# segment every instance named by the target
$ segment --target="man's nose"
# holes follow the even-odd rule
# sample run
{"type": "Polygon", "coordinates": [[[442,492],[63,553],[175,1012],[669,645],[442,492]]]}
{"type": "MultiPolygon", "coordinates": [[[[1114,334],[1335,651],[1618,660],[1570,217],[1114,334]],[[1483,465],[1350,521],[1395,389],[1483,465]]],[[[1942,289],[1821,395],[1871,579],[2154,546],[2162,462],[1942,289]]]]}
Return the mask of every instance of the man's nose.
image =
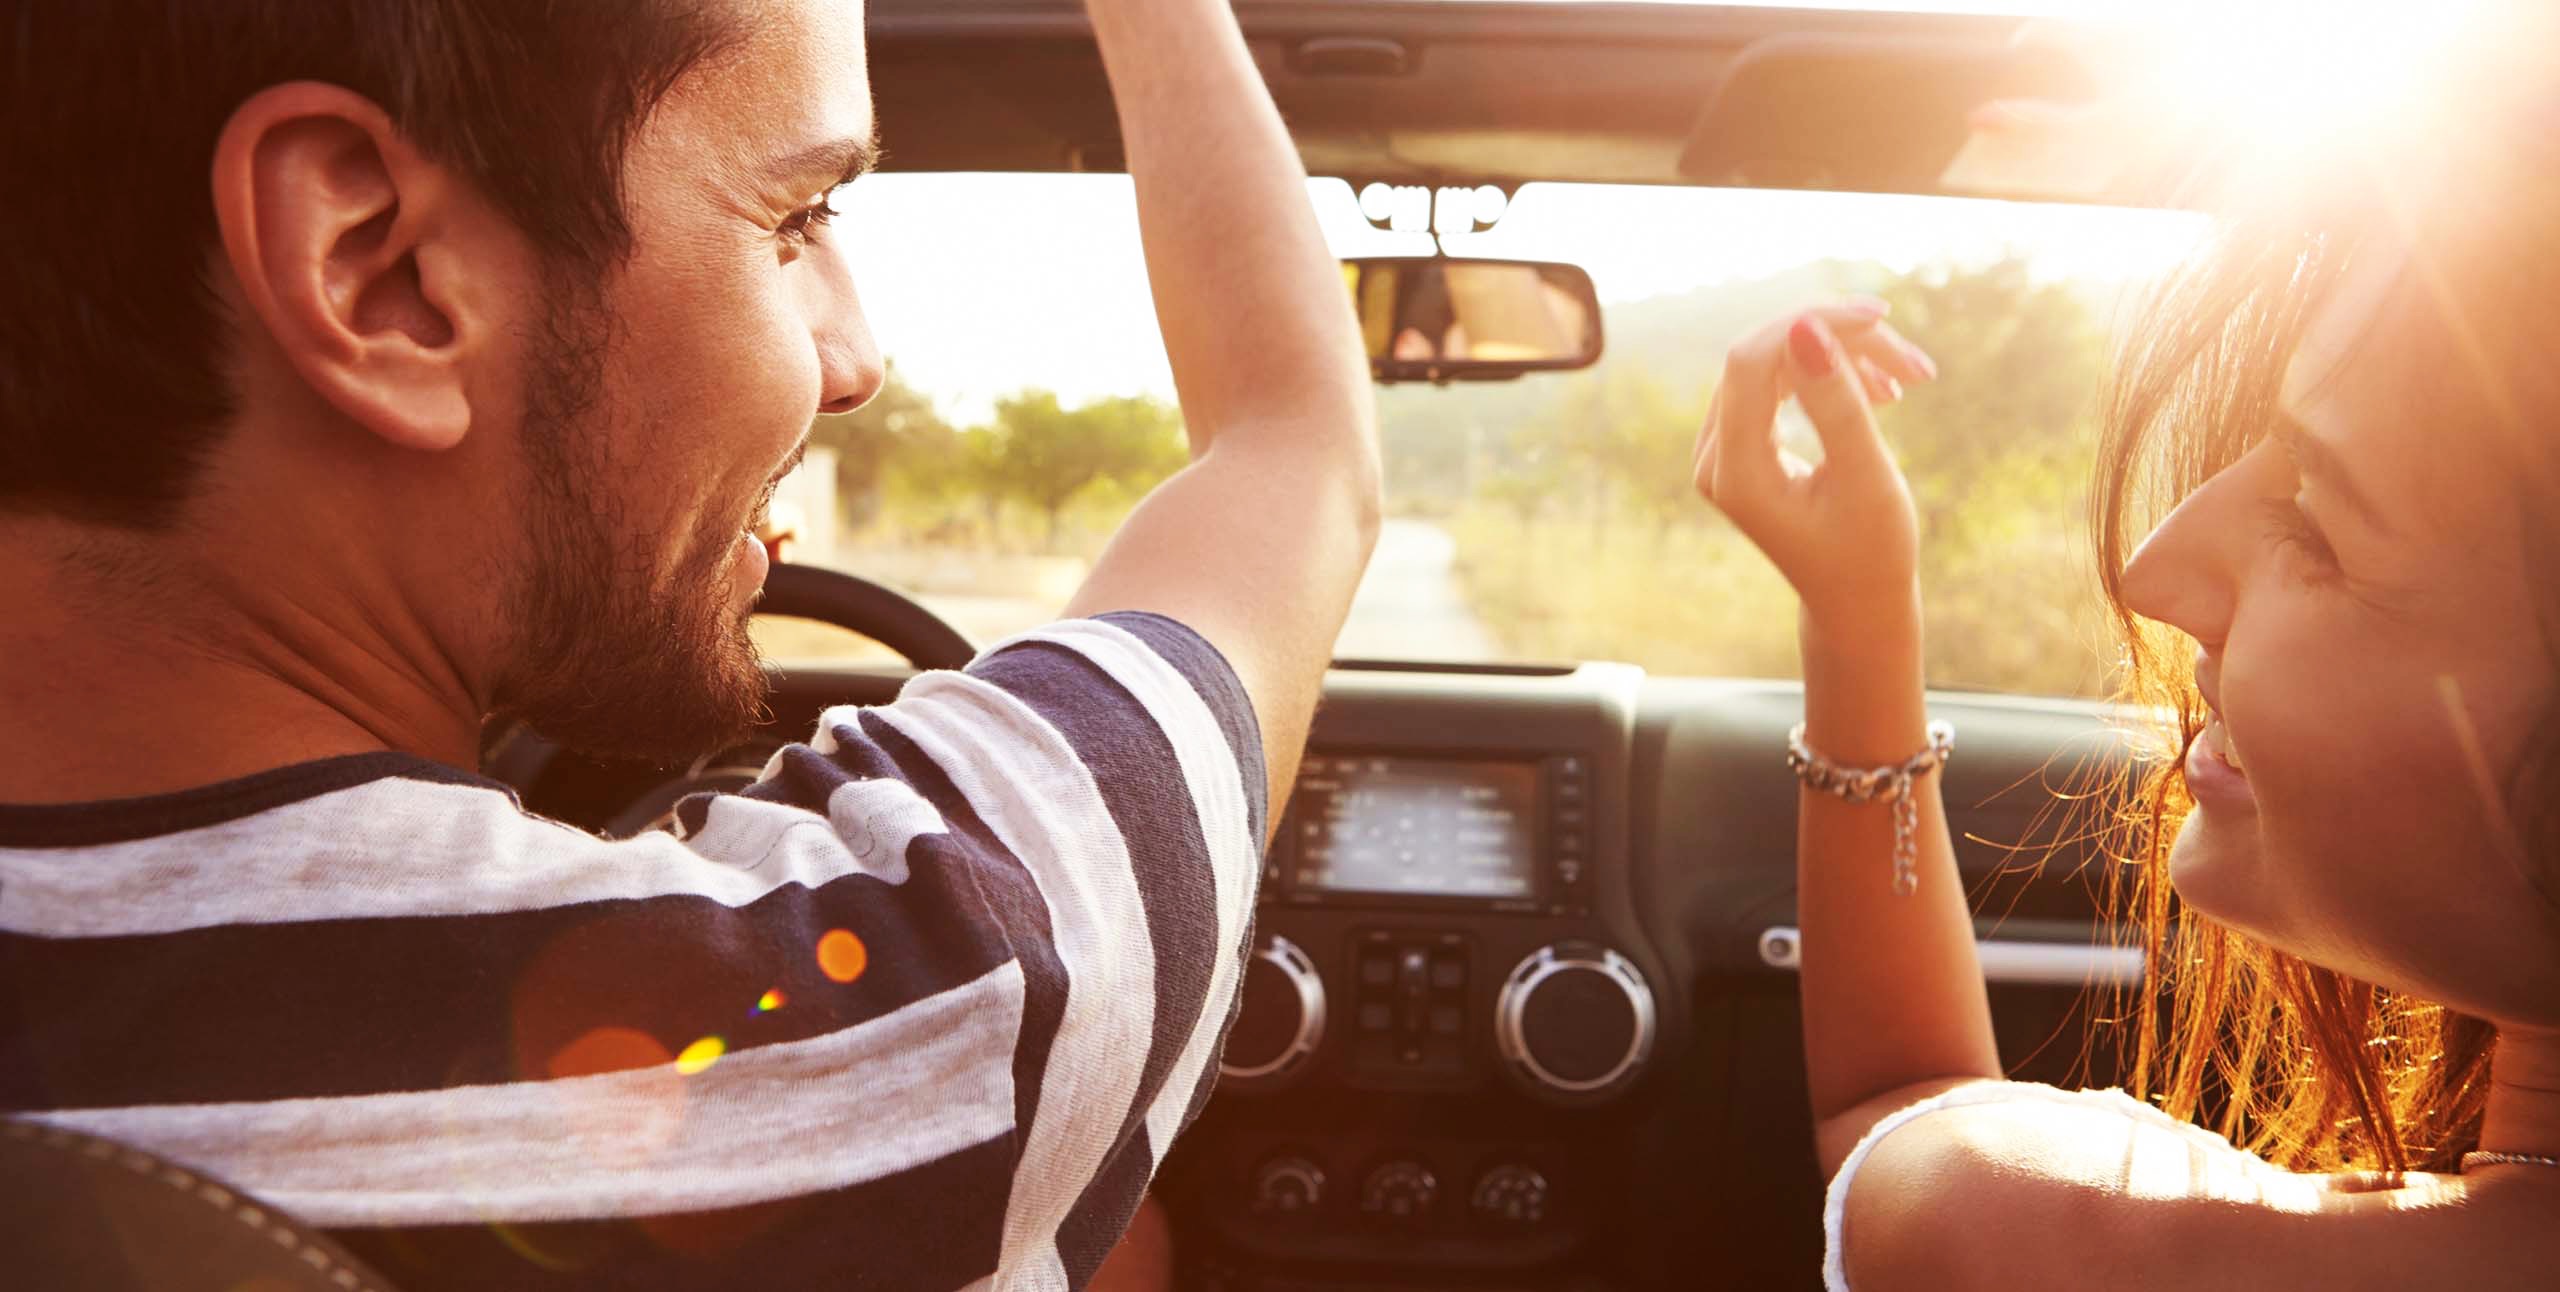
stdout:
{"type": "Polygon", "coordinates": [[[821,413],[833,414],[852,412],[867,402],[880,390],[886,379],[885,362],[867,327],[857,314],[848,326],[818,338],[821,373],[821,413]]]}

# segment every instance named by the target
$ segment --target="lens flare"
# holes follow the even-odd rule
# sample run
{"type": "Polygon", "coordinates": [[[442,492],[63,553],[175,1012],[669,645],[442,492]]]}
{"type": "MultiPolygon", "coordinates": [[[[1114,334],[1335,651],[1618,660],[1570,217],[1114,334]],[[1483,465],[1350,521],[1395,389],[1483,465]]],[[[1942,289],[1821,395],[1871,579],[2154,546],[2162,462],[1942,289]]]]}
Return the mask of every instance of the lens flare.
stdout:
{"type": "Polygon", "coordinates": [[[725,1039],[716,1035],[701,1038],[690,1044],[676,1056],[675,1065],[680,1073],[690,1076],[707,1070],[725,1054],[725,1039]]]}
{"type": "Polygon", "coordinates": [[[632,1028],[608,1026],[590,1029],[551,1055],[545,1067],[547,1077],[557,1080],[651,1067],[670,1061],[665,1047],[648,1034],[632,1028]]]}
{"type": "Polygon", "coordinates": [[[830,979],[839,983],[851,983],[862,975],[867,967],[868,957],[867,949],[860,938],[848,930],[834,929],[823,935],[817,944],[817,961],[822,972],[830,979]]]}
{"type": "Polygon", "coordinates": [[[785,994],[778,988],[767,990],[756,1002],[752,1012],[759,1014],[769,1013],[783,1007],[786,1002],[785,994]]]}

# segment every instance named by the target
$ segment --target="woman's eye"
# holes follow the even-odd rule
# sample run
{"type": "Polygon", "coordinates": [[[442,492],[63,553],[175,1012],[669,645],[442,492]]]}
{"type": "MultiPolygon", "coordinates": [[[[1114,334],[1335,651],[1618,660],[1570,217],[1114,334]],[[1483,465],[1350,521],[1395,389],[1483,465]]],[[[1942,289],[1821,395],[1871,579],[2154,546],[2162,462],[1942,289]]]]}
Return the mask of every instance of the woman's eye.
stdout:
{"type": "Polygon", "coordinates": [[[2269,500],[2266,507],[2270,531],[2279,546],[2289,550],[2305,564],[2308,574],[2314,578],[2326,577],[2338,571],[2336,553],[2327,538],[2293,497],[2269,500]]]}

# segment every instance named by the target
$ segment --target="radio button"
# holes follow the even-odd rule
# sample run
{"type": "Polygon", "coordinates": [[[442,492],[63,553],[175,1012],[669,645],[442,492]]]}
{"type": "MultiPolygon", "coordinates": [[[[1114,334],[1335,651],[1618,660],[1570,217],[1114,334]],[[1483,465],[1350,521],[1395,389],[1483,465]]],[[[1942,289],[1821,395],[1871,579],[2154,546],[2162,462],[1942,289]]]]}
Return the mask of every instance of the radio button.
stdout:
{"type": "Polygon", "coordinates": [[[1395,962],[1390,954],[1371,952],[1363,955],[1360,964],[1360,981],[1365,987],[1382,988],[1393,984],[1396,972],[1395,962]]]}
{"type": "Polygon", "coordinates": [[[1434,957],[1431,968],[1431,986],[1437,990],[1448,991],[1463,989],[1467,978],[1467,964],[1463,953],[1453,953],[1445,951],[1434,957]]]}
{"type": "Polygon", "coordinates": [[[1391,1007],[1384,1002],[1371,1002],[1361,1005],[1359,1012],[1359,1026],[1363,1031],[1382,1032],[1392,1030],[1393,1018],[1391,1007]]]}

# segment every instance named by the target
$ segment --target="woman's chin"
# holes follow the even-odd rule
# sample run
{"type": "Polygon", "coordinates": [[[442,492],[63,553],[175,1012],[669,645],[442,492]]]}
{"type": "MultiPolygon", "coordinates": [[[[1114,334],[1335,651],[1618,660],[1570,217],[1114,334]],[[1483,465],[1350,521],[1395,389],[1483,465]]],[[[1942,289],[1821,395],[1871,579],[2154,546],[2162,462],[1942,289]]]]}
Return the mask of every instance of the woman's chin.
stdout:
{"type": "Polygon", "coordinates": [[[2257,889],[2261,871],[2254,818],[2246,822],[2245,830],[2214,821],[2209,808],[2189,812],[2172,844],[2167,869],[2170,884],[2183,904],[2221,924],[2240,927],[2254,924],[2252,895],[2257,889]]]}

